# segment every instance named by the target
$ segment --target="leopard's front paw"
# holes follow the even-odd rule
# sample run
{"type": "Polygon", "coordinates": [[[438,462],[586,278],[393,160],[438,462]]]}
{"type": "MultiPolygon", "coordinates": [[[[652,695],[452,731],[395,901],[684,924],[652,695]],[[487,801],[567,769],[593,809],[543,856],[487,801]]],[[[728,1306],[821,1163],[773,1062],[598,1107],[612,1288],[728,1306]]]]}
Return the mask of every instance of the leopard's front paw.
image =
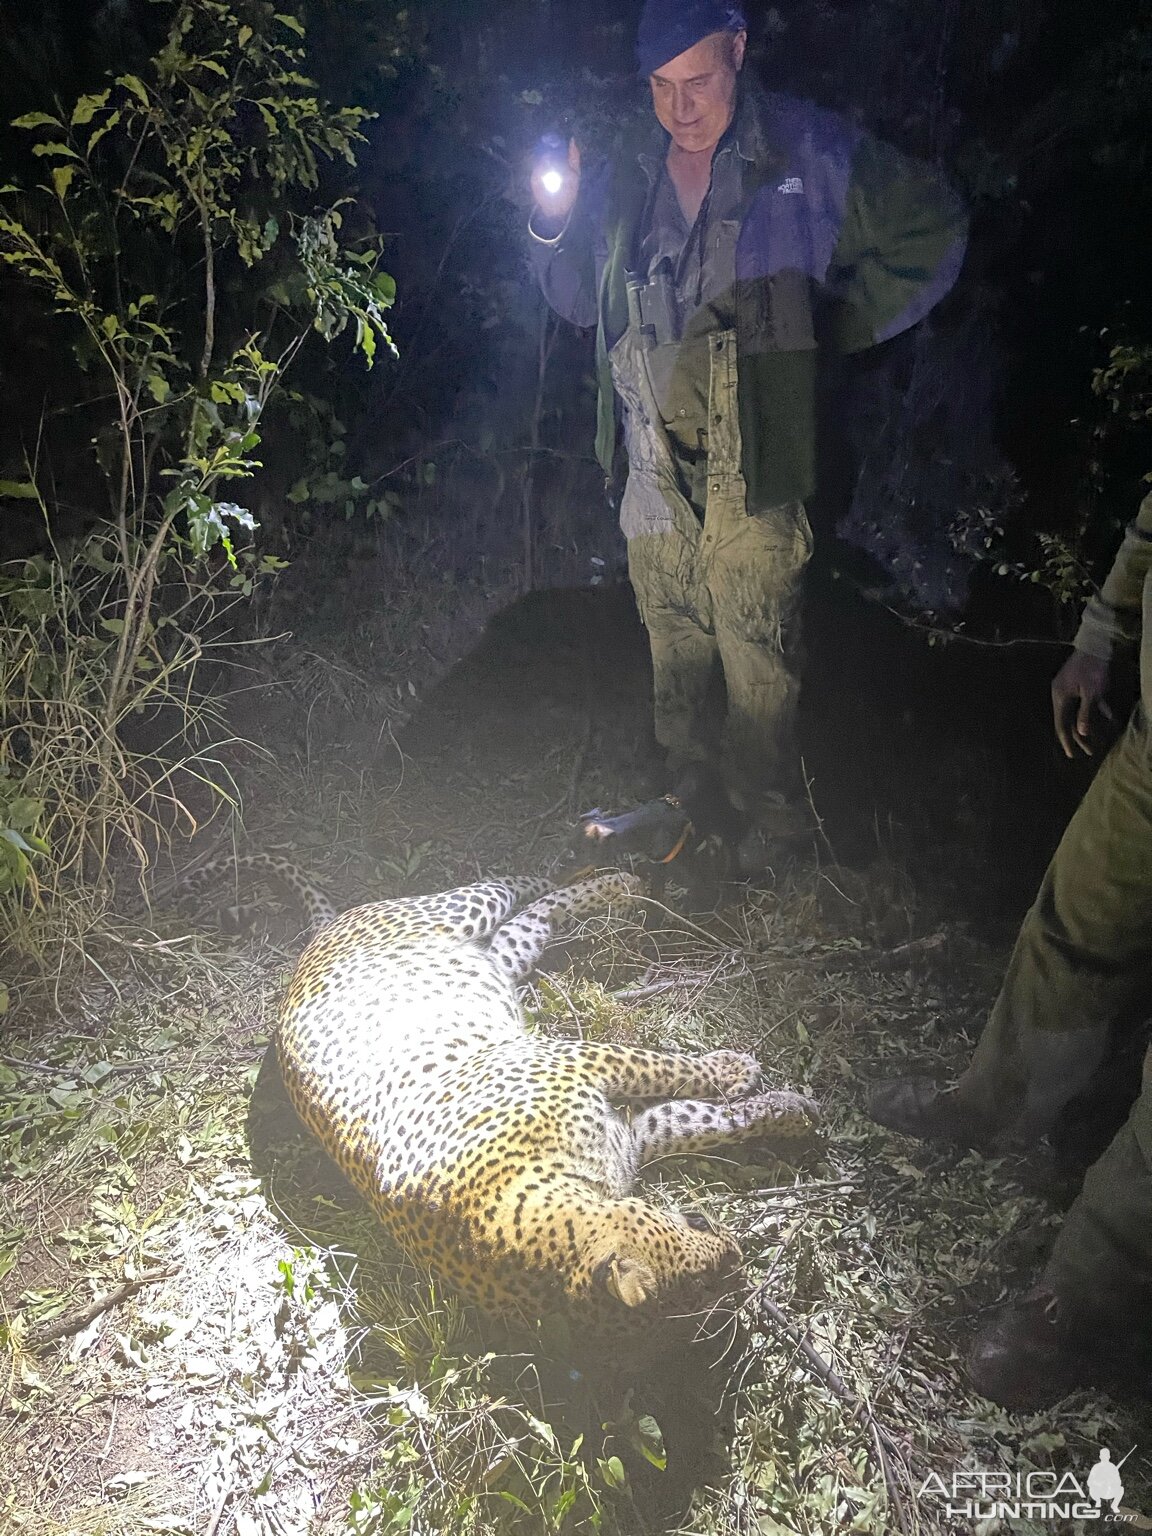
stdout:
{"type": "Polygon", "coordinates": [[[786,1143],[797,1140],[806,1141],[816,1138],[819,1132],[821,1110],[816,1101],[802,1094],[785,1090],[778,1090],[751,1097],[738,1105],[746,1128],[758,1138],[771,1143],[786,1143]]]}
{"type": "Polygon", "coordinates": [[[730,1050],[717,1050],[707,1054],[704,1059],[714,1076],[718,1094],[728,1099],[741,1099],[753,1093],[761,1083],[761,1069],[754,1055],[730,1050]]]}

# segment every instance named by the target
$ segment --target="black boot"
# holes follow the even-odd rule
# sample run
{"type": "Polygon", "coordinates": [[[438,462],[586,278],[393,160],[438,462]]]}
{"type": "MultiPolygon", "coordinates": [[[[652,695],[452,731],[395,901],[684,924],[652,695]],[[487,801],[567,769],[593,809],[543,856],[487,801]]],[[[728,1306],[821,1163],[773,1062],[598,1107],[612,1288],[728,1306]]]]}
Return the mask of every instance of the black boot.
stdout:
{"type": "Polygon", "coordinates": [[[969,1356],[967,1372],[979,1393],[1011,1411],[1028,1412],[1043,1408],[1084,1387],[1132,1388],[1147,1384],[1149,1367],[1148,1339],[1129,1323],[1091,1321],[1045,1286],[1037,1286],[995,1311],[976,1337],[969,1356]]]}
{"type": "Polygon", "coordinates": [[[942,1088],[928,1077],[911,1076],[884,1080],[871,1085],[867,1100],[867,1114],[876,1122],[910,1137],[927,1141],[944,1141],[970,1147],[982,1146],[989,1138],[989,1131],[982,1119],[960,1103],[953,1088],[942,1088]]]}

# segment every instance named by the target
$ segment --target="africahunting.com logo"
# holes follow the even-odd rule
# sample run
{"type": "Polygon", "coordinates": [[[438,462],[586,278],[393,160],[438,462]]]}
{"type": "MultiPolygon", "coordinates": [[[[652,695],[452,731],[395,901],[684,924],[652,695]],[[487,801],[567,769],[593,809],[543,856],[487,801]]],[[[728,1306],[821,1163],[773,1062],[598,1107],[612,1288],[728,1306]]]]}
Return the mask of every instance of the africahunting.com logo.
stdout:
{"type": "Polygon", "coordinates": [[[918,1500],[934,1503],[947,1518],[974,1523],[1025,1519],[1033,1521],[1107,1521],[1128,1525],[1131,1529],[1152,1531],[1152,1519],[1124,1506],[1121,1470],[1131,1451],[1115,1463],[1108,1448],[1102,1448],[1094,1465],[1083,1480],[1070,1472],[1031,1471],[1018,1473],[969,1470],[954,1472],[949,1480],[935,1473],[928,1476],[918,1490],[918,1500]]]}

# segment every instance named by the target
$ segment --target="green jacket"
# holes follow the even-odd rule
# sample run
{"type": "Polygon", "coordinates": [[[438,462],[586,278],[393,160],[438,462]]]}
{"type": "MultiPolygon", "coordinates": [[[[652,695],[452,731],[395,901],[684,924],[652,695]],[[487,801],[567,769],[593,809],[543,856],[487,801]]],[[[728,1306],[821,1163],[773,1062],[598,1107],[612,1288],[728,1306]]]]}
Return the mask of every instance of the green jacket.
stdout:
{"type": "MultiPolygon", "coordinates": [[[[850,353],[891,338],[923,317],[953,285],[964,255],[967,223],[960,201],[935,172],[869,135],[846,119],[800,99],[745,90],[732,128],[744,171],[744,210],[736,245],[732,308],[736,318],[739,408],[748,510],[807,498],[815,487],[816,385],[818,348],[850,353]]],[[[628,325],[627,286],[652,186],[640,147],[588,177],[566,229],[553,240],[534,239],[535,262],[545,296],[560,315],[582,326],[596,325],[599,390],[597,457],[610,474],[619,426],[608,355],[628,325]]],[[[661,162],[668,142],[662,130],[652,148],[661,162]]]]}

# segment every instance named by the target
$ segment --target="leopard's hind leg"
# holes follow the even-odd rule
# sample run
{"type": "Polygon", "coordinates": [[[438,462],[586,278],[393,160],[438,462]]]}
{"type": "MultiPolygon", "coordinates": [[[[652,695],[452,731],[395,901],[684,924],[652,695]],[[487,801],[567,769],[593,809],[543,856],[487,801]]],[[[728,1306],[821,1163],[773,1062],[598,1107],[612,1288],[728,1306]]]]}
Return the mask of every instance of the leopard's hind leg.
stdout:
{"type": "Polygon", "coordinates": [[[513,877],[483,882],[414,898],[402,899],[400,903],[406,912],[418,914],[439,931],[464,939],[485,939],[499,930],[509,917],[528,902],[544,898],[553,890],[552,882],[542,877],[513,877]]]}
{"type": "Polygon", "coordinates": [[[513,981],[522,980],[531,973],[548,944],[576,926],[585,917],[610,906],[616,906],[623,910],[630,908],[641,889],[640,880],[628,873],[613,871],[549,892],[504,922],[490,941],[489,952],[513,981]]]}

